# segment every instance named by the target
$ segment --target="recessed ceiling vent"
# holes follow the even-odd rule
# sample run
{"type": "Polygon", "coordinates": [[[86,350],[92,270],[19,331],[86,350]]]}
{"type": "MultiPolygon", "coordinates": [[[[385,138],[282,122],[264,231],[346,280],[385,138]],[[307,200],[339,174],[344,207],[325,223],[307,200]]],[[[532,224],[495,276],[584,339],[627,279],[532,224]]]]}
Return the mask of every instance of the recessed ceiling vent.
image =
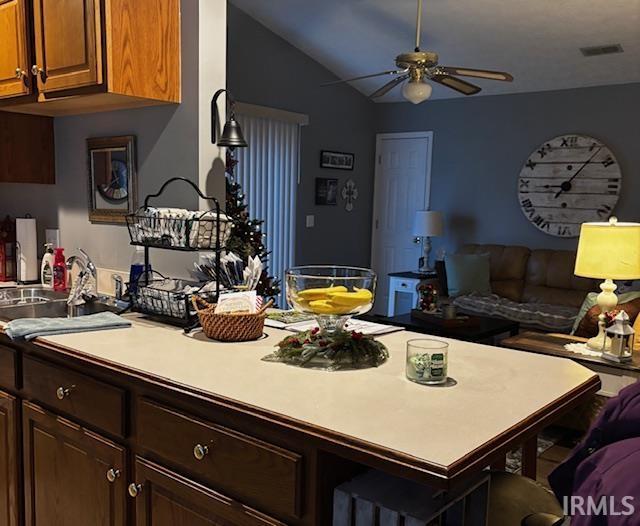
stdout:
{"type": "Polygon", "coordinates": [[[580,48],[581,53],[586,57],[589,57],[602,55],[618,53],[622,53],[624,50],[620,44],[609,44],[611,45],[596,46],[584,47],[580,48]]]}

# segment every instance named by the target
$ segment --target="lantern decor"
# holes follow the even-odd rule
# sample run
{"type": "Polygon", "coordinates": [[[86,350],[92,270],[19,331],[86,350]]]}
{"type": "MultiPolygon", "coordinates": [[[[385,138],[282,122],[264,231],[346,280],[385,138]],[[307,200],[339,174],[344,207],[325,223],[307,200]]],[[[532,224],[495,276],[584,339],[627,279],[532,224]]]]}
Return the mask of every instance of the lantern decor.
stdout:
{"type": "Polygon", "coordinates": [[[438,293],[436,289],[433,284],[428,284],[424,285],[419,285],[418,291],[420,296],[419,307],[423,312],[432,313],[436,312],[438,305],[438,293]]]}
{"type": "Polygon", "coordinates": [[[605,359],[621,363],[631,361],[634,344],[634,329],[631,327],[628,314],[622,309],[614,319],[614,323],[605,330],[606,337],[602,356],[605,359]]]}
{"type": "Polygon", "coordinates": [[[15,223],[8,215],[5,220],[0,223],[0,282],[16,281],[16,230],[15,223]]]}

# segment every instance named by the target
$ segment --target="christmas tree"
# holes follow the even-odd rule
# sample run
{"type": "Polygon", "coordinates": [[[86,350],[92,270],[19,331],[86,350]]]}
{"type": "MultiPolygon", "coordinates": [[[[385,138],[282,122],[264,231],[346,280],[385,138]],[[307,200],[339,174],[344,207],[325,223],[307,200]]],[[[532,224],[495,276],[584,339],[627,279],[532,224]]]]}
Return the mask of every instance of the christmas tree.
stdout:
{"type": "Polygon", "coordinates": [[[234,172],[238,161],[234,158],[232,149],[228,147],[226,157],[226,213],[233,221],[233,226],[230,237],[227,243],[227,250],[234,253],[245,261],[250,257],[258,256],[263,264],[264,269],[257,288],[257,293],[266,298],[274,298],[280,294],[279,281],[268,274],[267,260],[269,253],[264,243],[265,234],[261,231],[264,221],[256,219],[250,219],[241,185],[236,182],[234,172]]]}

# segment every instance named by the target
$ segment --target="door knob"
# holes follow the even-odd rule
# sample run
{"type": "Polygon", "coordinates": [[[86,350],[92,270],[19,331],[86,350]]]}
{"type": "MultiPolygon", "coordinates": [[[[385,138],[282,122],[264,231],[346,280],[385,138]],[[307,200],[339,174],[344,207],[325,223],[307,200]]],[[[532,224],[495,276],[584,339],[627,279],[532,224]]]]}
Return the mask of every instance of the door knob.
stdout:
{"type": "Polygon", "coordinates": [[[18,66],[15,71],[17,80],[18,79],[20,79],[26,76],[26,72],[20,68],[18,66]]]}
{"type": "Polygon", "coordinates": [[[193,450],[193,454],[196,459],[196,460],[200,461],[204,459],[205,457],[209,452],[209,447],[205,445],[204,446],[200,444],[196,444],[196,445],[193,450]]]}
{"type": "Polygon", "coordinates": [[[133,498],[135,498],[141,493],[143,489],[143,484],[131,483],[128,487],[128,491],[129,495],[133,498]]]}
{"type": "Polygon", "coordinates": [[[113,483],[120,477],[121,473],[122,472],[118,469],[110,468],[106,473],[106,477],[108,481],[108,482],[113,483]]]}

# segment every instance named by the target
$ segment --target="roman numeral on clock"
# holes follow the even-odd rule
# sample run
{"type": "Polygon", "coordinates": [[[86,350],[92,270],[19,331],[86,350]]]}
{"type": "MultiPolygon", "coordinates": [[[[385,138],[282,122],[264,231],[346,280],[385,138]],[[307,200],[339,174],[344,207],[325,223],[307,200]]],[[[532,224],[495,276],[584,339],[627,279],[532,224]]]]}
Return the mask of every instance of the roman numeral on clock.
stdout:
{"type": "Polygon", "coordinates": [[[614,164],[615,164],[615,162],[611,156],[608,156],[602,163],[604,167],[608,167],[614,164]]]}
{"type": "Polygon", "coordinates": [[[520,191],[522,191],[526,189],[529,189],[530,180],[522,179],[520,179],[519,182],[519,187],[520,191]]]}
{"type": "Polygon", "coordinates": [[[536,216],[532,219],[532,223],[533,223],[542,229],[549,231],[550,226],[549,222],[539,215],[534,215],[536,216]]]}
{"type": "Polygon", "coordinates": [[[528,198],[521,201],[521,204],[524,211],[529,217],[530,218],[534,216],[536,211],[534,206],[530,199],[529,200],[528,198]]]}
{"type": "Polygon", "coordinates": [[[612,209],[609,205],[603,205],[597,210],[597,214],[601,217],[606,217],[611,213],[612,209]]]}

